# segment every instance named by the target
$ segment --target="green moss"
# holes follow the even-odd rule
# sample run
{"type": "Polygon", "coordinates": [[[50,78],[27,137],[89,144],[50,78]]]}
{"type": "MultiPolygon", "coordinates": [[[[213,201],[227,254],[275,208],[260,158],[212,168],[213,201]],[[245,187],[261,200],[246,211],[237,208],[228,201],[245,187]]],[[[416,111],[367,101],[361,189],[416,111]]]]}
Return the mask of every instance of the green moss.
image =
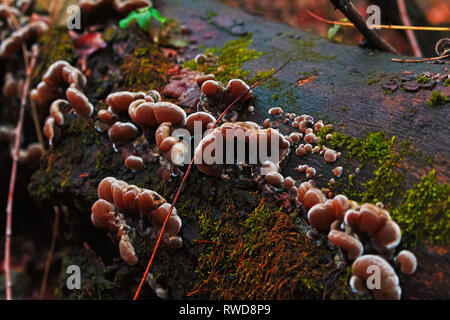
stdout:
{"type": "Polygon", "coordinates": [[[118,34],[117,30],[113,27],[110,27],[106,28],[102,35],[102,37],[104,40],[104,41],[108,43],[113,41],[116,37],[118,34]]]}
{"type": "Polygon", "coordinates": [[[294,59],[296,59],[308,62],[327,61],[333,60],[338,56],[326,56],[320,53],[315,50],[315,41],[313,37],[309,39],[290,39],[291,44],[294,46],[294,50],[292,51],[292,55],[294,59]]]}
{"type": "Polygon", "coordinates": [[[444,81],[443,86],[450,86],[450,78],[448,78],[444,81]]]}
{"type": "Polygon", "coordinates": [[[135,49],[134,52],[124,57],[120,70],[122,78],[122,87],[127,90],[136,91],[142,90],[146,91],[151,89],[160,90],[163,88],[168,81],[167,71],[174,66],[174,63],[164,56],[161,50],[155,45],[149,43],[135,49]]]}
{"type": "Polygon", "coordinates": [[[35,87],[39,81],[40,82],[42,76],[47,70],[50,65],[56,61],[61,60],[65,60],[70,63],[73,63],[74,49],[72,40],[66,28],[50,28],[42,35],[39,41],[40,52],[39,55],[39,60],[33,71],[31,87],[35,87]]]}
{"type": "MultiPolygon", "coordinates": [[[[294,298],[307,299],[318,299],[322,297],[324,292],[323,276],[331,267],[319,262],[328,255],[327,250],[317,246],[302,233],[295,232],[296,228],[291,216],[284,213],[280,208],[262,202],[247,216],[243,216],[233,207],[229,207],[218,220],[212,218],[210,212],[197,212],[200,228],[200,238],[204,243],[199,257],[197,273],[200,279],[196,286],[197,290],[193,290],[191,294],[199,294],[201,289],[208,291],[208,298],[217,299],[290,299],[294,298]]],[[[345,293],[337,298],[341,298],[349,292],[345,289],[345,293]]]]}
{"type": "Polygon", "coordinates": [[[450,186],[447,184],[439,184],[436,179],[436,171],[432,170],[410,189],[406,192],[401,205],[392,210],[392,217],[400,226],[402,230],[404,240],[413,246],[423,242],[424,240],[428,240],[432,244],[446,244],[450,243],[450,209],[448,206],[450,195],[450,186]]]}
{"type": "Polygon", "coordinates": [[[429,82],[431,80],[427,77],[422,75],[416,79],[416,82],[423,84],[425,84],[429,82]]]}
{"type": "Polygon", "coordinates": [[[367,83],[367,85],[373,85],[379,82],[387,74],[381,73],[376,73],[378,74],[373,74],[368,76],[367,83]]]}
{"type": "MultiPolygon", "coordinates": [[[[212,48],[206,49],[204,53],[205,55],[214,57],[213,61],[202,64],[197,64],[194,59],[184,63],[183,67],[193,70],[198,70],[207,73],[215,74],[217,80],[224,82],[234,78],[249,80],[248,76],[250,75],[251,71],[242,69],[243,65],[245,62],[257,59],[262,53],[250,48],[249,47],[252,42],[252,34],[249,34],[244,37],[227,42],[222,48],[212,48]]],[[[258,73],[253,80],[264,77],[269,71],[267,71],[258,73]]]]}
{"type": "Polygon", "coordinates": [[[429,100],[428,103],[430,107],[434,107],[439,105],[443,105],[447,103],[449,101],[448,97],[441,94],[441,91],[433,91],[431,95],[429,100]]]}
{"type": "Polygon", "coordinates": [[[382,202],[391,213],[393,218],[401,227],[405,244],[414,246],[427,240],[432,243],[445,244],[449,243],[450,213],[448,206],[450,187],[445,184],[437,184],[434,169],[410,189],[405,191],[406,177],[406,170],[401,164],[410,151],[410,147],[407,142],[395,143],[395,137],[388,139],[384,132],[372,132],[363,138],[356,138],[334,131],[331,127],[325,126],[318,134],[325,145],[331,148],[342,151],[351,162],[354,158],[361,162],[357,166],[365,165],[374,170],[366,181],[358,181],[356,174],[351,174],[341,177],[335,185],[329,186],[336,193],[342,193],[354,200],[361,202],[382,202]],[[325,140],[326,135],[332,133],[332,140],[325,140]]]}

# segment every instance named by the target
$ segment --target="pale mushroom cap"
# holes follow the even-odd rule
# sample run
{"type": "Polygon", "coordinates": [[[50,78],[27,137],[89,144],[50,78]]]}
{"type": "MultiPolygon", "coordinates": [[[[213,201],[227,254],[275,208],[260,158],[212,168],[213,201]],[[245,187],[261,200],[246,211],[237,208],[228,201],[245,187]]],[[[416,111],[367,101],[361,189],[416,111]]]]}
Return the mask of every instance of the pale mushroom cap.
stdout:
{"type": "MultiPolygon", "coordinates": [[[[389,220],[374,234],[372,238],[372,242],[377,250],[381,253],[396,248],[399,244],[401,240],[401,232],[400,228],[396,222],[389,220]]],[[[360,224],[361,222],[361,217],[360,218],[360,224]]]]}
{"type": "Polygon", "coordinates": [[[289,190],[293,187],[295,186],[295,180],[291,177],[289,176],[284,179],[283,185],[285,189],[289,190]]]}
{"type": "Polygon", "coordinates": [[[343,232],[336,230],[331,230],[328,235],[328,238],[332,243],[346,251],[348,260],[354,260],[361,256],[363,252],[363,246],[361,242],[357,239],[343,232]]]}
{"type": "Polygon", "coordinates": [[[394,270],[391,266],[386,260],[379,256],[375,255],[363,255],[354,261],[352,268],[353,275],[360,277],[366,280],[375,272],[380,276],[379,282],[380,288],[372,290],[376,298],[380,298],[384,299],[389,298],[400,298],[401,291],[399,288],[399,280],[394,270]]]}
{"type": "Polygon", "coordinates": [[[403,250],[396,256],[395,261],[396,263],[400,264],[400,269],[402,273],[410,275],[414,273],[415,273],[418,264],[416,256],[410,251],[406,250],[403,250]]]}
{"type": "Polygon", "coordinates": [[[359,277],[353,275],[351,278],[349,283],[351,288],[353,292],[362,294],[366,294],[368,291],[367,286],[366,288],[365,280],[359,277]]]}
{"type": "Polygon", "coordinates": [[[327,149],[324,154],[324,157],[325,161],[330,163],[335,162],[337,158],[336,151],[335,151],[331,149],[327,149]]]}
{"type": "Polygon", "coordinates": [[[340,177],[342,173],[343,168],[341,167],[343,166],[339,166],[333,169],[333,173],[336,177],[340,177]]]}
{"type": "Polygon", "coordinates": [[[275,186],[279,186],[284,182],[284,178],[280,173],[276,172],[269,172],[269,173],[265,175],[266,182],[270,184],[275,186]]]}
{"type": "Polygon", "coordinates": [[[316,188],[311,188],[304,194],[303,198],[302,203],[305,208],[308,209],[312,208],[315,205],[319,203],[324,203],[326,199],[325,195],[322,192],[322,191],[316,188]]]}

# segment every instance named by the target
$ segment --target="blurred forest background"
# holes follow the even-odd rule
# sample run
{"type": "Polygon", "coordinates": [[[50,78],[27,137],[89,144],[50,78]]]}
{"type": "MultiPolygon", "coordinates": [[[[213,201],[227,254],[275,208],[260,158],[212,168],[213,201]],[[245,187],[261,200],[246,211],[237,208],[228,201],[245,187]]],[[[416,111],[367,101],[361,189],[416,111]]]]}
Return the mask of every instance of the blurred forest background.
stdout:
{"type": "MultiPolygon", "coordinates": [[[[327,37],[331,25],[317,20],[306,12],[309,10],[319,16],[329,20],[338,21],[345,18],[340,11],[335,10],[330,1],[324,0],[222,0],[227,3],[255,14],[259,14],[275,20],[284,22],[294,27],[309,30],[314,33],[327,37]]],[[[450,0],[404,0],[411,25],[416,26],[448,26],[450,22],[450,0]]],[[[398,6],[398,0],[352,0],[353,3],[363,17],[368,17],[366,10],[369,5],[378,5],[381,10],[381,24],[404,25],[398,6]]],[[[414,31],[424,57],[437,56],[434,49],[437,41],[441,38],[450,36],[449,32],[414,31]]],[[[407,38],[405,31],[387,30],[380,30],[380,35],[397,49],[401,54],[414,55],[407,38]]],[[[333,41],[355,44],[361,43],[362,37],[354,28],[341,27],[332,38],[333,41]]]]}

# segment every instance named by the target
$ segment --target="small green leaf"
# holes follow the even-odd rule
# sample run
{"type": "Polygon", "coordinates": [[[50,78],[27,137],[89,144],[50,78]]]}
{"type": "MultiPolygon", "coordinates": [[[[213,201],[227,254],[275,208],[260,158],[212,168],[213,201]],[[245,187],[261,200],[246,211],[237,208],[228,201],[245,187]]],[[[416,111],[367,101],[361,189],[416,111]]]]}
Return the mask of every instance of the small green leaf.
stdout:
{"type": "Polygon", "coordinates": [[[166,22],[166,18],[161,15],[159,11],[149,6],[144,8],[138,9],[137,11],[133,11],[125,18],[119,21],[119,25],[121,29],[127,28],[132,21],[136,20],[140,28],[147,32],[150,30],[150,22],[152,18],[153,18],[162,23],[166,22]]]}
{"type": "Polygon", "coordinates": [[[328,39],[331,40],[333,39],[339,30],[340,29],[340,25],[334,25],[330,27],[328,31],[328,39]]]}

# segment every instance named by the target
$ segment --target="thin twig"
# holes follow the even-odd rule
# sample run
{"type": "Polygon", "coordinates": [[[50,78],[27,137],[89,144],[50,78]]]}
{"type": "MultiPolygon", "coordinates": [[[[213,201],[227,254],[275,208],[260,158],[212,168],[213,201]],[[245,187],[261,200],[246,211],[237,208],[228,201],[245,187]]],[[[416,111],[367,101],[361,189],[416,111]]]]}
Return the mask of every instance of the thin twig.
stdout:
{"type": "Polygon", "coordinates": [[[55,206],[54,205],[55,219],[54,217],[52,236],[51,242],[45,265],[43,277],[41,284],[39,297],[39,301],[43,299],[46,291],[48,279],[50,268],[53,258],[53,256],[56,244],[56,240],[58,235],[59,224],[60,212],[59,207],[55,206]]]}
{"type": "MultiPolygon", "coordinates": [[[[383,29],[402,30],[406,30],[429,31],[450,31],[450,27],[436,27],[414,26],[410,26],[388,25],[379,25],[373,24],[372,27],[375,28],[383,29]]],[[[342,26],[355,28],[354,24],[350,22],[345,22],[326,19],[316,14],[309,10],[305,10],[307,11],[305,12],[314,18],[325,23],[330,24],[342,26]]]]}
{"type": "Polygon", "coordinates": [[[446,54],[439,56],[435,57],[420,59],[406,59],[390,58],[391,61],[396,62],[415,63],[431,61],[444,59],[450,57],[450,54],[446,54]]]}
{"type": "Polygon", "coordinates": [[[396,49],[387,42],[380,37],[378,35],[375,31],[371,29],[367,26],[366,22],[354,6],[351,1],[347,0],[330,0],[333,5],[338,9],[353,23],[355,27],[375,49],[387,52],[396,53],[396,49]]]}
{"type": "MultiPolygon", "coordinates": [[[[148,264],[140,283],[135,293],[133,300],[137,300],[139,296],[142,286],[146,278],[152,264],[161,240],[168,220],[171,214],[180,194],[186,180],[189,175],[195,159],[195,157],[193,157],[186,171],[169,210],[166,216],[159,235],[148,264]]],[[[213,130],[232,106],[234,106],[239,100],[250,92],[254,88],[258,86],[278,72],[288,64],[291,60],[290,58],[289,60],[265,77],[261,79],[255,83],[231,103],[223,112],[218,118],[210,129],[213,130]]]]}
{"type": "MultiPolygon", "coordinates": [[[[413,51],[415,57],[422,57],[422,53],[418,42],[414,32],[413,30],[406,30],[406,34],[409,42],[413,51]]],[[[400,15],[403,25],[408,26],[412,25],[411,24],[407,11],[406,5],[404,0],[397,0],[397,4],[399,8],[400,15]]]]}
{"type": "Polygon", "coordinates": [[[33,69],[38,55],[38,48],[35,44],[32,48],[32,56],[30,64],[26,72],[26,80],[23,88],[20,106],[19,118],[16,130],[14,151],[13,156],[13,160],[11,172],[8,199],[6,210],[5,246],[5,255],[4,264],[6,283],[6,299],[11,301],[12,297],[11,287],[12,287],[11,279],[10,260],[10,245],[12,233],[12,215],[14,195],[17,167],[20,144],[21,133],[23,125],[24,115],[31,75],[33,69]]]}
{"type": "MultiPolygon", "coordinates": [[[[36,107],[33,101],[30,98],[31,111],[37,138],[43,150],[45,151],[45,145],[42,134],[36,107]]],[[[25,68],[25,70],[28,70],[29,64],[29,60],[25,43],[22,43],[22,49],[25,68]]],[[[20,25],[16,17],[11,11],[10,16],[16,30],[18,31],[20,29],[20,25]]]]}

